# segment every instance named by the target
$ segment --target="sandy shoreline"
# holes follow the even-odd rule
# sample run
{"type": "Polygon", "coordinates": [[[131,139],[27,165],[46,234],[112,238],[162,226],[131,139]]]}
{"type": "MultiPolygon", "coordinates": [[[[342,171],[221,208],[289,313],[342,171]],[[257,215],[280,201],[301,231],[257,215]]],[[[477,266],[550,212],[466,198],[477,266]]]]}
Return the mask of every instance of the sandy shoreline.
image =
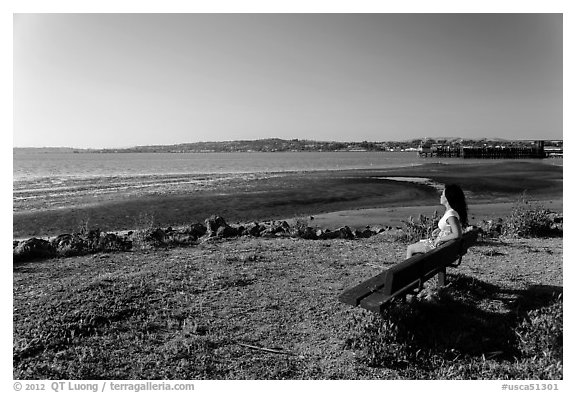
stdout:
{"type": "MultiPolygon", "coordinates": [[[[408,220],[410,216],[416,218],[421,214],[428,216],[432,216],[436,210],[440,215],[444,208],[440,205],[430,205],[426,206],[413,206],[347,210],[314,215],[309,224],[323,228],[336,228],[344,226],[348,226],[353,229],[363,228],[367,226],[378,226],[378,225],[395,227],[402,226],[404,220],[408,220]]],[[[515,203],[513,202],[504,202],[502,203],[491,203],[473,204],[469,206],[470,225],[478,225],[484,220],[506,217],[515,203]]],[[[533,201],[544,207],[558,213],[563,212],[563,203],[562,199],[549,199],[551,200],[533,201]]]]}

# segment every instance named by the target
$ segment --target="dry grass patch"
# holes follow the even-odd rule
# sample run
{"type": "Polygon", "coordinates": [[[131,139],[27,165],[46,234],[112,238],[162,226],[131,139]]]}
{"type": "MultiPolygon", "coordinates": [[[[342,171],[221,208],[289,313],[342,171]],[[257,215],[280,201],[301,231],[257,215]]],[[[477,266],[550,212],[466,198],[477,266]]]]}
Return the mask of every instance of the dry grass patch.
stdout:
{"type": "Polygon", "coordinates": [[[143,252],[114,253],[18,264],[14,268],[14,379],[363,379],[432,378],[444,375],[451,378],[516,377],[523,358],[514,331],[530,310],[542,310],[554,302],[549,293],[535,294],[528,289],[536,284],[561,289],[562,239],[515,241],[503,244],[482,244],[471,248],[456,276],[439,303],[420,302],[399,317],[390,315],[384,319],[338,302],[337,297],[342,291],[403,258],[406,246],[375,236],[369,239],[312,241],[297,239],[266,239],[248,238],[204,243],[195,247],[143,252]],[[423,315],[436,315],[430,326],[446,326],[441,317],[452,313],[469,322],[461,331],[458,324],[450,330],[463,336],[455,341],[441,335],[429,342],[411,321],[421,321],[423,315]],[[511,341],[499,350],[494,333],[489,346],[468,348],[477,336],[465,329],[480,319],[479,329],[489,329],[499,322],[511,341]],[[390,324],[405,324],[412,335],[399,335],[390,324]],[[436,360],[434,371],[418,360],[425,354],[436,360]],[[487,360],[487,350],[504,352],[487,360]],[[531,252],[527,246],[535,250],[548,249],[552,252],[531,252]],[[488,248],[497,250],[500,254],[487,252],[488,248]],[[462,365],[477,365],[462,370],[462,365]]]}

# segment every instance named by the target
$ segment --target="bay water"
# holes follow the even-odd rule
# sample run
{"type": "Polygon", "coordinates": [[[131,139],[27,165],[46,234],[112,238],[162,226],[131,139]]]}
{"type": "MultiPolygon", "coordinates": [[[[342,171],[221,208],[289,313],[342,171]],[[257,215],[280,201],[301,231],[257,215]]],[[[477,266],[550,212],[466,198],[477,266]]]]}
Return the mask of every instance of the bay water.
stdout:
{"type": "MultiPolygon", "coordinates": [[[[476,161],[450,158],[419,158],[415,152],[333,152],[223,153],[97,153],[49,152],[15,149],[13,156],[13,212],[70,206],[81,199],[83,203],[91,199],[111,199],[136,195],[187,192],[209,188],[226,187],[227,182],[240,179],[253,180],[295,172],[397,168],[435,162],[450,164],[472,164],[476,161]]],[[[561,160],[555,160],[550,163],[561,165],[561,160]]]]}

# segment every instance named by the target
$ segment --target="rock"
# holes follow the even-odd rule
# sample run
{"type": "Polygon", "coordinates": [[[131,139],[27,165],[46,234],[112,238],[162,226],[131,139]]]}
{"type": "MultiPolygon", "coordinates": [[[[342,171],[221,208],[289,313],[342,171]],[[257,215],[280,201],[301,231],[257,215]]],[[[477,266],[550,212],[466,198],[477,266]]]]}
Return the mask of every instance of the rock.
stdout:
{"type": "Polygon", "coordinates": [[[51,240],[51,244],[57,254],[61,256],[69,256],[84,255],[88,253],[90,249],[87,240],[83,238],[80,234],[62,234],[51,240]]]}
{"type": "Polygon", "coordinates": [[[21,261],[45,258],[50,258],[56,256],[56,252],[54,248],[49,241],[41,239],[36,238],[32,238],[27,240],[19,242],[19,243],[13,250],[13,261],[21,261]]]}
{"type": "Polygon", "coordinates": [[[362,230],[356,230],[352,232],[355,238],[368,238],[372,236],[376,233],[369,229],[366,229],[362,230]]]}
{"type": "Polygon", "coordinates": [[[301,238],[304,239],[311,240],[315,240],[318,238],[314,229],[310,227],[306,227],[306,228],[302,230],[298,230],[298,231],[296,235],[301,238]]]}
{"type": "Polygon", "coordinates": [[[198,238],[198,237],[189,233],[188,229],[181,231],[175,231],[166,234],[165,243],[172,245],[189,245],[194,243],[198,238]]]}
{"type": "Polygon", "coordinates": [[[218,228],[215,236],[221,238],[228,238],[237,236],[239,233],[237,229],[232,227],[228,225],[224,225],[219,227],[218,228]]]}
{"type": "Polygon", "coordinates": [[[340,237],[340,232],[339,230],[333,231],[326,229],[324,230],[320,229],[316,231],[317,238],[320,239],[324,240],[331,239],[335,239],[340,237]]]}
{"type": "Polygon", "coordinates": [[[266,228],[259,233],[259,236],[262,237],[271,238],[276,237],[276,233],[274,229],[269,227],[267,228],[266,228]]]}
{"type": "Polygon", "coordinates": [[[205,238],[210,238],[214,237],[221,238],[228,238],[238,236],[241,234],[241,229],[237,228],[231,226],[226,223],[225,219],[219,216],[212,216],[205,220],[206,228],[205,238]]]}
{"type": "Polygon", "coordinates": [[[227,226],[225,219],[219,216],[214,215],[205,220],[206,231],[205,236],[209,237],[213,237],[217,236],[217,234],[218,228],[227,226]]]}
{"type": "Polygon", "coordinates": [[[108,252],[111,251],[129,251],[132,247],[132,242],[127,239],[112,233],[107,233],[101,234],[98,247],[99,250],[108,252]]]}
{"type": "Polygon", "coordinates": [[[289,236],[290,234],[290,228],[289,224],[285,221],[280,222],[274,221],[270,225],[260,232],[260,236],[264,237],[268,237],[289,236]]]}
{"type": "Polygon", "coordinates": [[[157,229],[147,230],[143,235],[143,241],[149,244],[153,247],[158,247],[166,245],[165,241],[166,239],[166,235],[165,231],[160,228],[155,228],[157,229]]]}
{"type": "Polygon", "coordinates": [[[328,230],[326,230],[324,234],[324,238],[327,239],[336,239],[340,238],[340,231],[338,230],[334,231],[328,230]]]}
{"type": "Polygon", "coordinates": [[[351,229],[347,226],[346,226],[339,228],[336,232],[338,233],[338,237],[341,239],[354,239],[354,234],[353,234],[351,229]]]}
{"type": "Polygon", "coordinates": [[[376,226],[367,226],[366,229],[367,230],[371,231],[374,234],[378,234],[387,230],[391,229],[391,227],[389,226],[384,227],[379,225],[374,225],[376,226]]]}
{"type": "Polygon", "coordinates": [[[191,225],[188,229],[188,233],[196,238],[202,237],[206,234],[207,230],[206,226],[203,225],[199,223],[196,223],[191,225]]]}
{"type": "Polygon", "coordinates": [[[265,230],[265,227],[256,222],[253,222],[248,224],[245,226],[243,233],[244,234],[252,236],[260,236],[260,233],[265,230]]]}
{"type": "Polygon", "coordinates": [[[492,220],[486,220],[482,221],[480,229],[485,237],[490,237],[494,238],[499,236],[503,233],[504,227],[503,219],[499,217],[496,221],[492,220]]]}

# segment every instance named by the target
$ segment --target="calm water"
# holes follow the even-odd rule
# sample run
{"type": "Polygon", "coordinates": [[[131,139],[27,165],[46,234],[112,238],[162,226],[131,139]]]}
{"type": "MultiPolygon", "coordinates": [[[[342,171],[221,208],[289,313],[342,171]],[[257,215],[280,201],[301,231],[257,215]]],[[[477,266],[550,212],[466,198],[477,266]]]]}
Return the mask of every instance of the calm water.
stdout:
{"type": "MultiPolygon", "coordinates": [[[[415,152],[392,153],[372,152],[306,153],[302,152],[278,153],[107,153],[55,153],[15,152],[13,158],[13,197],[14,211],[31,210],[66,206],[74,202],[85,202],[135,195],[177,192],[189,192],[206,188],[225,187],[227,183],[238,179],[251,180],[273,176],[280,176],[287,172],[358,169],[379,169],[419,165],[432,162],[457,163],[473,163],[473,160],[418,158],[415,152]]],[[[555,160],[550,163],[561,165],[562,160],[555,160]]]]}
{"type": "Polygon", "coordinates": [[[26,153],[14,154],[14,182],[47,178],[81,178],[115,176],[136,176],[190,174],[229,174],[297,171],[381,168],[421,164],[422,160],[418,158],[414,152],[394,153],[359,152],[319,153],[290,152],[284,153],[114,153],[99,154],[94,153],[26,153]]]}

